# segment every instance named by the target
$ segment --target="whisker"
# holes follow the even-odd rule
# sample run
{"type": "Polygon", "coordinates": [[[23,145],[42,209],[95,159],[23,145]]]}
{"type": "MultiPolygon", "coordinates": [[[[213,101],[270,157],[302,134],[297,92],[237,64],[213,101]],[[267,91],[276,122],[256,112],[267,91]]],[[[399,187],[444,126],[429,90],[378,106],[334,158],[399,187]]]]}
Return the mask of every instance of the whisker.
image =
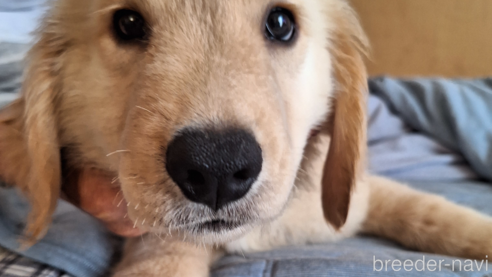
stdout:
{"type": "Polygon", "coordinates": [[[134,223],[133,229],[135,229],[137,225],[138,219],[138,217],[134,223]]]}
{"type": "Polygon", "coordinates": [[[143,220],[141,225],[143,226],[145,223],[146,219],[143,220]]]}
{"type": "Polygon", "coordinates": [[[108,157],[109,157],[116,154],[123,153],[127,153],[132,151],[129,150],[119,150],[112,152],[106,155],[108,157]]]}
{"type": "Polygon", "coordinates": [[[206,253],[209,254],[207,246],[203,240],[203,246],[206,253]]]}
{"type": "Polygon", "coordinates": [[[293,190],[296,194],[299,190],[298,188],[297,185],[294,184],[293,186],[293,190]]]}
{"type": "Polygon", "coordinates": [[[110,12],[121,7],[120,5],[113,5],[106,7],[95,11],[90,14],[92,15],[97,15],[97,14],[110,12]]]}
{"type": "Polygon", "coordinates": [[[126,213],[124,217],[125,220],[128,216],[128,213],[126,213]]]}
{"type": "Polygon", "coordinates": [[[141,235],[142,244],[143,244],[146,249],[147,247],[147,246],[145,242],[144,241],[144,235],[141,235]]]}
{"type": "Polygon", "coordinates": [[[155,115],[155,113],[147,109],[140,106],[136,106],[136,108],[146,111],[152,114],[153,115],[155,115]]]}
{"type": "Polygon", "coordinates": [[[140,203],[136,205],[134,209],[137,210],[138,210],[140,203]]]}
{"type": "Polygon", "coordinates": [[[112,203],[114,206],[115,204],[115,202],[119,195],[120,195],[121,191],[121,189],[116,195],[113,200],[112,203]]]}
{"type": "Polygon", "coordinates": [[[122,198],[118,204],[117,207],[119,208],[123,202],[124,200],[124,198],[122,198]]]}
{"type": "Polygon", "coordinates": [[[113,178],[112,182],[111,183],[111,184],[115,184],[119,179],[120,178],[117,177],[113,178]]]}
{"type": "Polygon", "coordinates": [[[163,242],[167,242],[163,239],[158,235],[154,233],[154,235],[158,238],[163,242]]]}
{"type": "Polygon", "coordinates": [[[246,259],[246,257],[243,250],[241,249],[240,251],[242,256],[243,256],[244,259],[246,259]]]}

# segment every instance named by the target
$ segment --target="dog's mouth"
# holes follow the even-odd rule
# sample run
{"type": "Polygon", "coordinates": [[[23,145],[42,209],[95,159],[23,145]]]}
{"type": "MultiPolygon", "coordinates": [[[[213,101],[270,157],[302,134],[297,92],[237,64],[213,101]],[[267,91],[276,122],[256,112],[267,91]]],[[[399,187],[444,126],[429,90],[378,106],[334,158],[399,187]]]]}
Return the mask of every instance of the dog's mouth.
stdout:
{"type": "Polygon", "coordinates": [[[226,231],[231,231],[240,227],[244,224],[238,221],[216,220],[210,220],[212,221],[207,221],[202,223],[196,224],[194,227],[199,230],[197,231],[207,232],[211,232],[218,233],[226,231]]]}

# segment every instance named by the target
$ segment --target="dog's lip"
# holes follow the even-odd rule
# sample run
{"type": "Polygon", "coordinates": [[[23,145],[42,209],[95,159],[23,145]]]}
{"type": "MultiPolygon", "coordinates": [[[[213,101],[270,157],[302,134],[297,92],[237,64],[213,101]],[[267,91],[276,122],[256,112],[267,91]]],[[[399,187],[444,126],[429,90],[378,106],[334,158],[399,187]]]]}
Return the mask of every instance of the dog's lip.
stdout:
{"type": "Polygon", "coordinates": [[[194,227],[207,231],[214,232],[219,232],[227,230],[231,230],[236,229],[244,225],[244,223],[236,220],[214,219],[215,220],[211,220],[195,224],[194,227]]]}

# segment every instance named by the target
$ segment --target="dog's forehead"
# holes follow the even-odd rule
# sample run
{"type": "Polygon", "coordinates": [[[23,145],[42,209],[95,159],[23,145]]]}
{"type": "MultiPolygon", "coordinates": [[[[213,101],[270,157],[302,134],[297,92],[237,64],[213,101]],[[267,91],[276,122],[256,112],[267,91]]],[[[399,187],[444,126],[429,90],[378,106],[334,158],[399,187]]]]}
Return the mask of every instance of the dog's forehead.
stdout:
{"type": "Polygon", "coordinates": [[[160,39],[156,43],[172,44],[174,41],[180,45],[189,45],[198,43],[204,46],[217,46],[219,42],[226,44],[256,35],[261,34],[261,22],[266,5],[264,1],[252,0],[254,1],[193,0],[174,0],[170,1],[154,0],[148,0],[140,2],[141,7],[139,8],[145,15],[152,29],[154,35],[160,39]]]}
{"type": "Polygon", "coordinates": [[[273,2],[267,0],[173,0],[100,0],[96,2],[99,9],[104,8],[117,6],[136,9],[148,16],[148,19],[154,22],[171,20],[176,24],[187,22],[208,22],[213,21],[217,23],[229,20],[233,20],[243,16],[252,16],[257,17],[259,12],[262,17],[265,8],[276,4],[287,5],[293,0],[284,0],[273,2]]]}

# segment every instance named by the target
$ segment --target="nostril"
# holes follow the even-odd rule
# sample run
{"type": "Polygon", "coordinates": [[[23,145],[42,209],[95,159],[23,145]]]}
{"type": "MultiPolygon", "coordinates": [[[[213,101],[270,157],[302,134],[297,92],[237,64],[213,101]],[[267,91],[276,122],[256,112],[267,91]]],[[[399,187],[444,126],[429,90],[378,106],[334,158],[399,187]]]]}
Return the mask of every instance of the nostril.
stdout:
{"type": "Polygon", "coordinates": [[[247,169],[243,169],[237,172],[233,175],[234,178],[242,181],[246,181],[250,179],[251,177],[251,175],[248,169],[246,168],[247,169]]]}
{"type": "Polygon", "coordinates": [[[206,182],[205,178],[203,175],[203,174],[196,170],[189,170],[187,171],[188,175],[187,180],[191,185],[204,185],[206,182]]]}

